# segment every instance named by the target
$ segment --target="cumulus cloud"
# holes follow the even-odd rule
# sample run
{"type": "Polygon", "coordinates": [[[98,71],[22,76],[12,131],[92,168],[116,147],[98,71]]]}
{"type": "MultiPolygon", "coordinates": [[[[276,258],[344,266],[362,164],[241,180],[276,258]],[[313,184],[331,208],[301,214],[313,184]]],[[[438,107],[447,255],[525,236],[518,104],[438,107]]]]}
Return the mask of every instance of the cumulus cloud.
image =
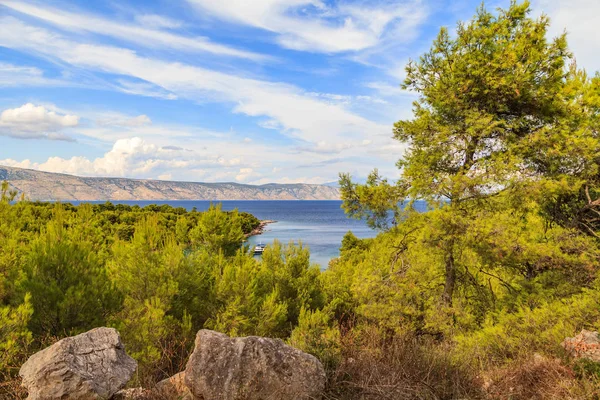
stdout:
{"type": "Polygon", "coordinates": [[[4,166],[21,168],[30,169],[36,169],[37,165],[37,164],[28,159],[27,159],[20,161],[15,160],[10,158],[8,159],[0,160],[0,165],[4,166]]]}
{"type": "Polygon", "coordinates": [[[238,175],[236,175],[235,179],[238,181],[245,181],[251,176],[255,175],[253,169],[251,168],[241,168],[238,175]]]}
{"type": "Polygon", "coordinates": [[[283,47],[300,50],[329,53],[360,50],[372,47],[378,44],[386,29],[398,25],[404,26],[405,31],[409,31],[420,24],[424,18],[419,2],[401,2],[397,1],[380,5],[372,4],[333,5],[320,0],[256,0],[250,1],[224,0],[217,2],[210,0],[187,0],[204,14],[208,14],[220,19],[246,25],[273,32],[277,35],[277,41],[283,47]]]}
{"type": "Polygon", "coordinates": [[[242,161],[238,158],[228,158],[221,156],[202,155],[176,146],[159,146],[137,137],[126,139],[120,139],[115,142],[110,150],[102,156],[92,160],[81,156],[75,156],[70,158],[52,157],[41,163],[32,162],[28,160],[19,161],[11,159],[0,160],[0,165],[28,168],[51,172],[87,176],[138,177],[142,178],[168,176],[170,170],[208,169],[212,168],[235,167],[230,173],[243,175],[251,175],[253,170],[238,167],[242,161]]]}
{"type": "Polygon", "coordinates": [[[27,139],[38,139],[63,140],[72,141],[73,139],[59,131],[77,126],[79,122],[79,117],[74,115],[61,114],[50,110],[41,105],[37,106],[31,103],[27,103],[22,106],[17,108],[4,110],[0,115],[0,134],[16,138],[27,139]]]}
{"type": "Polygon", "coordinates": [[[161,180],[172,180],[172,174],[168,173],[169,174],[162,174],[158,176],[158,179],[161,180]]]}

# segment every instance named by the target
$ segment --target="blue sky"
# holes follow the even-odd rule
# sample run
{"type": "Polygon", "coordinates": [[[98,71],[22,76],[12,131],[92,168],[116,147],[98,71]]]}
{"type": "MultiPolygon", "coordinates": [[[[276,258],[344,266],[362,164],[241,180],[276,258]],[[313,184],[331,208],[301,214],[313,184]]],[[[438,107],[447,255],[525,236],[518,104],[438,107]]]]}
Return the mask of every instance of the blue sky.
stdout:
{"type": "MultiPolygon", "coordinates": [[[[360,179],[375,167],[392,179],[398,174],[395,164],[406,146],[390,138],[393,121],[410,117],[415,94],[400,90],[405,63],[426,51],[442,25],[453,28],[458,20],[470,19],[480,1],[359,0],[339,1],[316,0],[36,1],[0,0],[0,164],[87,176],[114,176],[195,181],[234,181],[243,183],[294,182],[319,183],[335,181],[339,172],[349,172],[360,179]]],[[[552,18],[551,35],[567,30],[570,44],[580,66],[595,72],[600,61],[600,40],[595,20],[600,13],[598,0],[538,0],[533,3],[534,15],[544,12],[552,18]]],[[[508,1],[486,2],[488,8],[507,7],[508,1]]]]}

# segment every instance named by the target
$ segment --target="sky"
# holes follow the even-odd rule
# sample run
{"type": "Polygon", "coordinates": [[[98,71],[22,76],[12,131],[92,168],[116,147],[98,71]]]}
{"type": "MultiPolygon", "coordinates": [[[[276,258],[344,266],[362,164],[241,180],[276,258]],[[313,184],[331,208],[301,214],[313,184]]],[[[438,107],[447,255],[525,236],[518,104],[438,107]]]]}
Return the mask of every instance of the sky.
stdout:
{"type": "MultiPolygon", "coordinates": [[[[80,175],[209,182],[223,181],[255,184],[276,183],[324,183],[336,181],[341,171],[361,180],[374,168],[393,180],[399,173],[395,165],[407,146],[391,138],[394,121],[410,118],[416,94],[400,89],[406,63],[427,51],[442,25],[453,31],[458,20],[470,20],[481,1],[401,0],[138,0],[34,1],[0,0],[0,165],[80,175]]],[[[533,0],[533,15],[547,14],[551,19],[550,36],[567,31],[569,43],[579,66],[593,72],[600,69],[600,31],[596,29],[600,6],[599,0],[533,0]]],[[[487,8],[507,7],[510,1],[485,2],[487,8]]]]}

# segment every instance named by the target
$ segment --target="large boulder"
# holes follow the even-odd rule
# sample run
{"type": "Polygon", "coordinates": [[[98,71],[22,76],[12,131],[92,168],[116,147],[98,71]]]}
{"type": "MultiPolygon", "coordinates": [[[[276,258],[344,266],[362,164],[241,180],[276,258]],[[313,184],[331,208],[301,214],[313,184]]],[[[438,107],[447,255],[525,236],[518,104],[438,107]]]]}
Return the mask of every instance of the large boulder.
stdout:
{"type": "Polygon", "coordinates": [[[194,350],[187,364],[185,372],[185,383],[195,397],[207,400],[216,400],[317,399],[321,397],[325,385],[326,377],[322,364],[314,357],[284,344],[281,340],[258,337],[237,337],[231,338],[224,334],[208,330],[200,330],[196,337],[194,350]]]}
{"type": "Polygon", "coordinates": [[[589,331],[584,329],[579,334],[574,337],[565,339],[561,344],[570,355],[575,358],[585,358],[596,362],[600,362],[600,340],[598,332],[594,331],[589,331]]]}
{"type": "Polygon", "coordinates": [[[19,373],[22,378],[22,383],[28,390],[30,400],[50,400],[55,399],[76,400],[108,399],[127,384],[137,367],[137,362],[126,354],[118,332],[111,328],[96,328],[80,335],[64,338],[53,345],[31,356],[21,368],[19,373]]]}

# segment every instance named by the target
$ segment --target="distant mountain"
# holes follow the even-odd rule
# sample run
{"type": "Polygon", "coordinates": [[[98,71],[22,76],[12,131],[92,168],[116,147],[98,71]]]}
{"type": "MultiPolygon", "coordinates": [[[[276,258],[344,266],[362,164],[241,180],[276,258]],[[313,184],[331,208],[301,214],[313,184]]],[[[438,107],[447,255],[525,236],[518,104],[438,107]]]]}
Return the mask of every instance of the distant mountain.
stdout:
{"type": "Polygon", "coordinates": [[[334,181],[332,182],[328,182],[321,184],[324,186],[339,188],[339,183],[338,181],[334,181]]]}
{"type": "MultiPolygon", "coordinates": [[[[367,182],[367,178],[363,177],[357,177],[351,176],[351,179],[353,183],[361,184],[365,184],[367,182]]],[[[322,184],[322,185],[332,187],[339,188],[339,181],[333,181],[331,182],[327,182],[322,184]]]]}
{"type": "Polygon", "coordinates": [[[10,186],[20,193],[25,193],[26,197],[32,200],[74,201],[111,200],[335,200],[339,199],[339,190],[334,187],[310,184],[276,184],[252,185],[233,183],[203,183],[117,178],[82,177],[17,168],[0,166],[0,181],[8,181],[10,186]]]}

